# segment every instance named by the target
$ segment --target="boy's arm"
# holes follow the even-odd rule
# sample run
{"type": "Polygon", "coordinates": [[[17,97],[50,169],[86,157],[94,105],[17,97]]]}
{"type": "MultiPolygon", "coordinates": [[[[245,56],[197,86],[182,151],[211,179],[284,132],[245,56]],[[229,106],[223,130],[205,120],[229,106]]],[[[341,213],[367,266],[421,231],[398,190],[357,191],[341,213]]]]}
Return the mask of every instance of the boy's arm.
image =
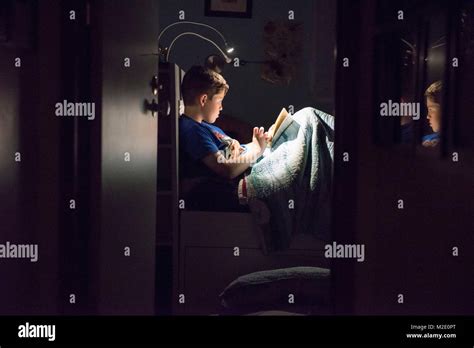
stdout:
{"type": "Polygon", "coordinates": [[[253,163],[262,155],[266,148],[267,143],[266,141],[268,134],[264,130],[262,126],[259,130],[256,126],[253,131],[253,139],[252,143],[246,144],[247,151],[239,156],[233,156],[227,160],[225,158],[220,152],[206,155],[202,160],[204,164],[220,176],[231,179],[235,178],[247,170],[250,166],[253,163]]]}
{"type": "Polygon", "coordinates": [[[248,169],[251,163],[255,162],[262,154],[264,149],[262,149],[257,143],[251,142],[253,143],[246,144],[248,150],[243,154],[237,157],[233,157],[227,160],[225,158],[220,152],[215,153],[206,155],[202,160],[204,164],[220,176],[230,179],[237,177],[248,169]]]}

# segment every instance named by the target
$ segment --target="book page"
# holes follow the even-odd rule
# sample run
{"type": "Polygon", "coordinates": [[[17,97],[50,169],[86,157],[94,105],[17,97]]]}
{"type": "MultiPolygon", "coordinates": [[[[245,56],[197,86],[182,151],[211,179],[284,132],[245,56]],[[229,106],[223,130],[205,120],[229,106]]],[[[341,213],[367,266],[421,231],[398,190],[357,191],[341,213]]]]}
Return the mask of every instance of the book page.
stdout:
{"type": "Polygon", "coordinates": [[[290,122],[291,124],[291,117],[287,117],[289,116],[289,114],[285,108],[283,108],[280,113],[275,122],[274,125],[272,125],[270,134],[272,138],[267,147],[271,147],[271,145],[280,135],[283,130],[287,127],[290,122]]]}
{"type": "Polygon", "coordinates": [[[276,134],[279,128],[285,119],[288,115],[288,113],[286,109],[284,107],[280,112],[280,113],[275,122],[275,126],[273,132],[273,134],[276,134]]]}

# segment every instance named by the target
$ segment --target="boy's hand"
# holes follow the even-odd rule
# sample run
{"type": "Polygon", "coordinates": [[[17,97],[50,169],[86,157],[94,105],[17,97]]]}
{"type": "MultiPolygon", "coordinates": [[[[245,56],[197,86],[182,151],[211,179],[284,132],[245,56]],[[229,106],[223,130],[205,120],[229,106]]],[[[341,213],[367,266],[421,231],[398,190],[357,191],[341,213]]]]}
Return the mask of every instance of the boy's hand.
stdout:
{"type": "Polygon", "coordinates": [[[254,127],[253,132],[253,140],[252,138],[253,143],[257,145],[260,149],[260,156],[265,151],[267,144],[268,133],[264,132],[264,128],[263,127],[257,128],[259,127],[254,127]]]}
{"type": "Polygon", "coordinates": [[[232,142],[231,147],[232,157],[238,157],[243,150],[243,149],[238,141],[234,139],[232,142]]]}
{"type": "Polygon", "coordinates": [[[438,145],[439,141],[438,139],[434,139],[432,140],[427,140],[423,141],[422,145],[426,147],[434,147],[438,145]]]}
{"type": "Polygon", "coordinates": [[[273,124],[269,129],[266,133],[265,131],[266,137],[267,142],[271,142],[273,137],[274,133],[275,124],[273,124]]]}

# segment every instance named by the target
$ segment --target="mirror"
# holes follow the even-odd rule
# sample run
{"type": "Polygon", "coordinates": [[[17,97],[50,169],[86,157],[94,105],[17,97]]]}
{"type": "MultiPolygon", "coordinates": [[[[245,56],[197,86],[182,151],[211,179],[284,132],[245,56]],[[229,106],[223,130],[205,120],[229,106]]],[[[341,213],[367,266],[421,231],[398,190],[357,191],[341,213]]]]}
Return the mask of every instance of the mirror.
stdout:
{"type": "Polygon", "coordinates": [[[405,1],[400,4],[378,7],[379,28],[376,40],[375,64],[376,88],[375,92],[377,103],[374,110],[374,139],[377,144],[387,146],[419,147],[439,151],[441,142],[443,105],[443,82],[446,72],[446,62],[447,14],[439,2],[416,7],[405,1]]]}

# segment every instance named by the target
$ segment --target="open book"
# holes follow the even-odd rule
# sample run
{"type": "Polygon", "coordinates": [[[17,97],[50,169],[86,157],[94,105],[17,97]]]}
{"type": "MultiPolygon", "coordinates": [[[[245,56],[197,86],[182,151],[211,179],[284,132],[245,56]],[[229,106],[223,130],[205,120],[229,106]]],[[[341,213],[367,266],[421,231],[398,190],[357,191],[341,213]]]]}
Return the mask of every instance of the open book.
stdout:
{"type": "MultiPolygon", "coordinates": [[[[271,148],[272,146],[280,136],[286,128],[290,125],[293,119],[284,107],[280,112],[273,125],[269,128],[268,133],[271,140],[267,144],[267,148],[271,148]]],[[[226,159],[230,159],[232,156],[232,149],[231,145],[233,139],[226,137],[222,137],[216,134],[223,144],[223,147],[220,151],[226,159]]],[[[246,145],[241,145],[242,150],[240,154],[244,154],[247,150],[246,145]]]]}
{"type": "Polygon", "coordinates": [[[272,143],[276,143],[275,142],[281,134],[287,127],[292,121],[292,118],[288,116],[290,115],[284,107],[280,112],[280,113],[275,122],[270,128],[268,132],[271,138],[270,143],[269,141],[268,147],[271,147],[272,143]]]}

